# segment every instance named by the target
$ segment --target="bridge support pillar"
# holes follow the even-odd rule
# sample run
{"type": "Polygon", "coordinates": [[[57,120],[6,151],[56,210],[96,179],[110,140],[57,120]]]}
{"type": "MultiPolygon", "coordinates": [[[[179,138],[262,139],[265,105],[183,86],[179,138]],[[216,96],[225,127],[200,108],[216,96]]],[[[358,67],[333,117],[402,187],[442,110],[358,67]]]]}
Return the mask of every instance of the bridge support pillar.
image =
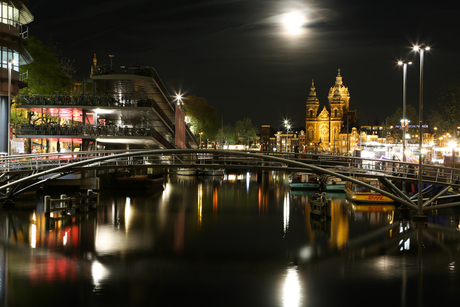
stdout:
{"type": "Polygon", "coordinates": [[[424,213],[418,213],[416,214],[412,217],[412,221],[417,222],[427,222],[428,220],[428,216],[423,214],[424,213]]]}
{"type": "Polygon", "coordinates": [[[0,96],[0,153],[4,153],[6,154],[8,153],[9,132],[10,128],[9,126],[9,122],[8,117],[9,119],[10,106],[8,102],[8,97],[6,96],[0,96]]]}

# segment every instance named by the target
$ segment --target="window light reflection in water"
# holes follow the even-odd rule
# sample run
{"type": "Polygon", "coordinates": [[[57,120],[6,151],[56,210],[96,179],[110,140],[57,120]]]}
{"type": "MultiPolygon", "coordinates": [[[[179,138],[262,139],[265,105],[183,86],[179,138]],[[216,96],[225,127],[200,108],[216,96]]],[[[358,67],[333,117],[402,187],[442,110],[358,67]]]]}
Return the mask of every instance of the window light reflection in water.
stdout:
{"type": "Polygon", "coordinates": [[[93,280],[94,285],[95,287],[99,287],[104,279],[107,279],[108,275],[109,277],[109,272],[100,262],[96,261],[95,260],[92,264],[91,268],[91,272],[93,280]]]}
{"type": "Polygon", "coordinates": [[[284,198],[283,217],[284,233],[284,237],[285,237],[288,231],[289,227],[290,211],[290,207],[289,194],[286,193],[284,198]]]}

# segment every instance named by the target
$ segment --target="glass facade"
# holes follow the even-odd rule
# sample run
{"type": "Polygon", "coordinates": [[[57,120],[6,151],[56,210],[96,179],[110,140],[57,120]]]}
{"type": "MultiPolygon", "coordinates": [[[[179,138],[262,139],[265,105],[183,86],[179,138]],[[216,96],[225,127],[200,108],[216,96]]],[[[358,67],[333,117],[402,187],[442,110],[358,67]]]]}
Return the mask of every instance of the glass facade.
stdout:
{"type": "MultiPolygon", "coordinates": [[[[1,7],[0,12],[0,23],[10,25],[15,27],[19,27],[20,23],[19,16],[19,10],[13,7],[7,3],[0,3],[1,7]]],[[[12,69],[19,72],[19,53],[10,48],[5,46],[1,46],[0,55],[1,55],[0,60],[0,67],[7,69],[8,67],[8,61],[12,61],[12,69]]]]}

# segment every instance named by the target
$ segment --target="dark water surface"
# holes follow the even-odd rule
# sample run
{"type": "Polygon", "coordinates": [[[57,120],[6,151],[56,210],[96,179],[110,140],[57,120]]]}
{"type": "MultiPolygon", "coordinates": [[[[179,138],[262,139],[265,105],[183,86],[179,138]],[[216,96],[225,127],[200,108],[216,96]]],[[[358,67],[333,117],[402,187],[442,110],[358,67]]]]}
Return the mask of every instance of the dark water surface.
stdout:
{"type": "Polygon", "coordinates": [[[45,218],[40,205],[33,205],[31,210],[0,212],[0,305],[6,306],[293,306],[429,306],[441,304],[458,305],[460,301],[460,238],[459,223],[460,209],[447,209],[429,213],[429,223],[415,223],[397,211],[384,211],[382,207],[353,207],[342,194],[327,194],[332,201],[331,219],[325,222],[310,216],[309,193],[290,191],[285,173],[262,173],[245,173],[216,178],[184,177],[171,177],[166,180],[164,190],[145,193],[114,190],[100,190],[98,210],[62,218],[45,218]]]}

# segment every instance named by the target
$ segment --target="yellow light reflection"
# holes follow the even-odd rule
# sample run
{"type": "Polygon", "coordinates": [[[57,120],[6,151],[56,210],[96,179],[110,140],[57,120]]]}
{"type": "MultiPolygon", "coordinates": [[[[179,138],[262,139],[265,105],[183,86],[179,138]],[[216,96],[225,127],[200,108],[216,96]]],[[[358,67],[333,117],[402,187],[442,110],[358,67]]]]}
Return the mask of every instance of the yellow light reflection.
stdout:
{"type": "Polygon", "coordinates": [[[130,197],[126,197],[125,210],[125,231],[127,234],[130,227],[130,221],[132,213],[131,203],[131,199],[130,197]]]}
{"type": "Polygon", "coordinates": [[[199,183],[198,188],[198,200],[197,204],[198,208],[197,207],[198,219],[198,223],[199,229],[201,229],[202,221],[202,198],[203,190],[202,183],[199,183]]]}
{"type": "Polygon", "coordinates": [[[217,215],[218,209],[218,192],[217,185],[214,189],[213,196],[213,214],[214,216],[217,215]]]}
{"type": "Polygon", "coordinates": [[[37,240],[36,241],[37,233],[37,226],[33,224],[31,224],[30,227],[30,244],[31,248],[36,248],[37,240]]]}
{"type": "Polygon", "coordinates": [[[286,276],[282,290],[282,306],[287,307],[295,307],[301,305],[301,300],[302,296],[301,295],[302,291],[299,278],[297,267],[291,267],[287,269],[286,276]]]}

